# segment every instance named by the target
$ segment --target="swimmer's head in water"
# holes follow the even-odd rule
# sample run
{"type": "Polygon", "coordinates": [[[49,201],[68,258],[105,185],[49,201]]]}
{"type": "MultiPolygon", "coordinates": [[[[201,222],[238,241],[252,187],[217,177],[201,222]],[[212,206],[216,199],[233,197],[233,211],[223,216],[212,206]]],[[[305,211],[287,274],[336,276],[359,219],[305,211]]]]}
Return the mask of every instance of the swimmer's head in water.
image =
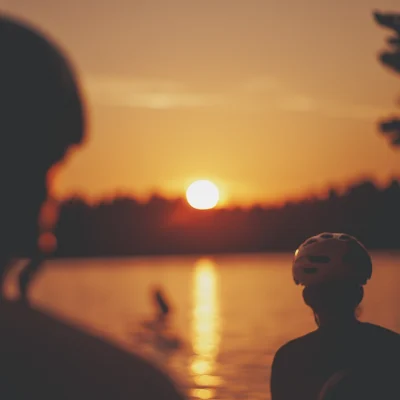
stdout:
{"type": "Polygon", "coordinates": [[[2,194],[0,198],[1,235],[2,239],[6,238],[7,243],[2,245],[3,249],[7,248],[7,254],[1,254],[3,259],[23,249],[36,247],[38,232],[38,218],[41,207],[48,194],[48,172],[54,164],[60,161],[71,146],[81,143],[84,135],[84,112],[79,88],[71,67],[58,47],[33,28],[22,23],[5,17],[0,17],[0,188],[2,194]]]}
{"type": "Polygon", "coordinates": [[[307,287],[332,282],[348,282],[363,285],[371,278],[372,272],[372,262],[367,250],[357,239],[349,235],[341,233],[323,233],[308,239],[298,247],[295,253],[292,266],[293,278],[296,283],[307,287]]]}

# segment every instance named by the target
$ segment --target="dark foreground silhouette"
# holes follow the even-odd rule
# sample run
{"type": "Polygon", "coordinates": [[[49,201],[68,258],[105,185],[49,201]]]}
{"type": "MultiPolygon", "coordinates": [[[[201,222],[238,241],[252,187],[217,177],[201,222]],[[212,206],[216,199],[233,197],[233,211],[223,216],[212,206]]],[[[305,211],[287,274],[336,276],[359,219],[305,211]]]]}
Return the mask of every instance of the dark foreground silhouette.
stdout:
{"type": "Polygon", "coordinates": [[[295,255],[293,265],[293,276],[296,283],[304,285],[303,296],[305,303],[313,310],[318,329],[302,337],[292,340],[278,350],[273,361],[271,377],[271,388],[272,400],[317,399],[332,400],[359,399],[368,400],[400,398],[400,389],[397,382],[400,377],[400,335],[383,327],[357,321],[356,310],[363,298],[364,292],[363,287],[370,278],[372,273],[371,259],[363,246],[353,238],[346,234],[336,235],[325,233],[309,239],[300,246],[295,255]],[[327,387],[327,383],[332,384],[332,376],[347,373],[347,382],[341,382],[340,387],[327,387]],[[344,397],[332,397],[337,394],[344,397]]]}
{"type": "Polygon", "coordinates": [[[1,334],[0,338],[1,398],[8,399],[63,399],[67,400],[78,399],[138,399],[182,399],[173,382],[164,374],[144,360],[83,332],[39,311],[33,310],[20,303],[3,302],[0,306],[0,316],[1,334]]]}
{"type": "Polygon", "coordinates": [[[41,262],[46,256],[46,251],[54,247],[54,236],[52,232],[55,220],[51,216],[54,212],[48,194],[52,166],[61,160],[69,148],[82,142],[84,134],[84,114],[77,83],[67,61],[56,47],[32,29],[4,17],[0,17],[0,193],[0,276],[2,284],[9,267],[22,252],[31,259],[20,278],[21,294],[24,300],[16,303],[1,299],[0,304],[0,398],[5,399],[74,399],[136,399],[141,400],[182,399],[181,395],[167,376],[140,358],[126,353],[116,347],[29,307],[27,300],[30,279],[38,271],[41,262]]]}

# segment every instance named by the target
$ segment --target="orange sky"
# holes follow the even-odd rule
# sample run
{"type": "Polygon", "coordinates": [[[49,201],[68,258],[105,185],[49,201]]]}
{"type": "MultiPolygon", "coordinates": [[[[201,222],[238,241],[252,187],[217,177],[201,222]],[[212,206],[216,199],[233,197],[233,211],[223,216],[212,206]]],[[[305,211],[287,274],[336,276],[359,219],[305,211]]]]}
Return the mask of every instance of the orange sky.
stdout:
{"type": "Polygon", "coordinates": [[[270,202],[354,180],[361,176],[373,176],[382,181],[400,172],[400,151],[394,151],[376,131],[376,120],[396,111],[395,101],[400,91],[399,80],[376,61],[376,53],[383,48],[387,33],[375,24],[371,16],[372,9],[400,10],[399,0],[300,1],[234,0],[113,0],[70,0],[66,2],[51,0],[1,0],[1,8],[13,15],[25,18],[49,33],[67,50],[79,73],[88,100],[90,129],[86,146],[72,155],[59,176],[57,191],[60,195],[79,192],[91,197],[126,192],[144,196],[155,190],[169,196],[181,195],[191,180],[205,178],[218,184],[227,203],[270,202]]]}

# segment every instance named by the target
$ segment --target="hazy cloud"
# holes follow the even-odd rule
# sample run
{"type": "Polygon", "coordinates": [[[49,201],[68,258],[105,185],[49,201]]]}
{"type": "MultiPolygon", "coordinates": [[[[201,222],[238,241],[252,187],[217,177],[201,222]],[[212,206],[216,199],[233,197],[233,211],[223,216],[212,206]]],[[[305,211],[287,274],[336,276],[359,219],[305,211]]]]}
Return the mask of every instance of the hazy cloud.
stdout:
{"type": "Polygon", "coordinates": [[[83,80],[85,86],[89,97],[93,103],[104,105],[156,109],[165,109],[195,107],[209,107],[219,105],[221,100],[219,95],[211,93],[198,93],[191,91],[181,82],[151,79],[145,79],[137,80],[126,78],[120,78],[101,76],[90,76],[83,80]]]}
{"type": "Polygon", "coordinates": [[[264,112],[273,109],[292,112],[313,113],[334,118],[347,118],[359,120],[375,120],[389,111],[387,108],[360,104],[348,104],[321,98],[316,98],[310,95],[298,93],[274,77],[266,76],[254,77],[239,83],[224,91],[206,92],[195,90],[182,82],[157,79],[137,79],[103,76],[88,76],[82,80],[90,100],[94,103],[109,106],[157,109],[197,108],[208,107],[226,108],[245,111],[264,112]]]}

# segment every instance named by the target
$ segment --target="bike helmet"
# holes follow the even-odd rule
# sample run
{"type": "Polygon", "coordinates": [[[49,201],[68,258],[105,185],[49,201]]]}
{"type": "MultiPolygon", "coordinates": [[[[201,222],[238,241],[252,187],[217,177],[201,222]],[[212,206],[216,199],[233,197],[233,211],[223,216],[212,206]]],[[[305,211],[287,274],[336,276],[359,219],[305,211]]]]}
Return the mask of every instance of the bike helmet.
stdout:
{"type": "Polygon", "coordinates": [[[365,285],[372,275],[372,264],[370,256],[365,247],[355,237],[342,233],[322,233],[306,240],[295,252],[292,269],[294,281],[298,285],[308,286],[335,281],[344,281],[353,282],[361,285],[365,285]]]}

